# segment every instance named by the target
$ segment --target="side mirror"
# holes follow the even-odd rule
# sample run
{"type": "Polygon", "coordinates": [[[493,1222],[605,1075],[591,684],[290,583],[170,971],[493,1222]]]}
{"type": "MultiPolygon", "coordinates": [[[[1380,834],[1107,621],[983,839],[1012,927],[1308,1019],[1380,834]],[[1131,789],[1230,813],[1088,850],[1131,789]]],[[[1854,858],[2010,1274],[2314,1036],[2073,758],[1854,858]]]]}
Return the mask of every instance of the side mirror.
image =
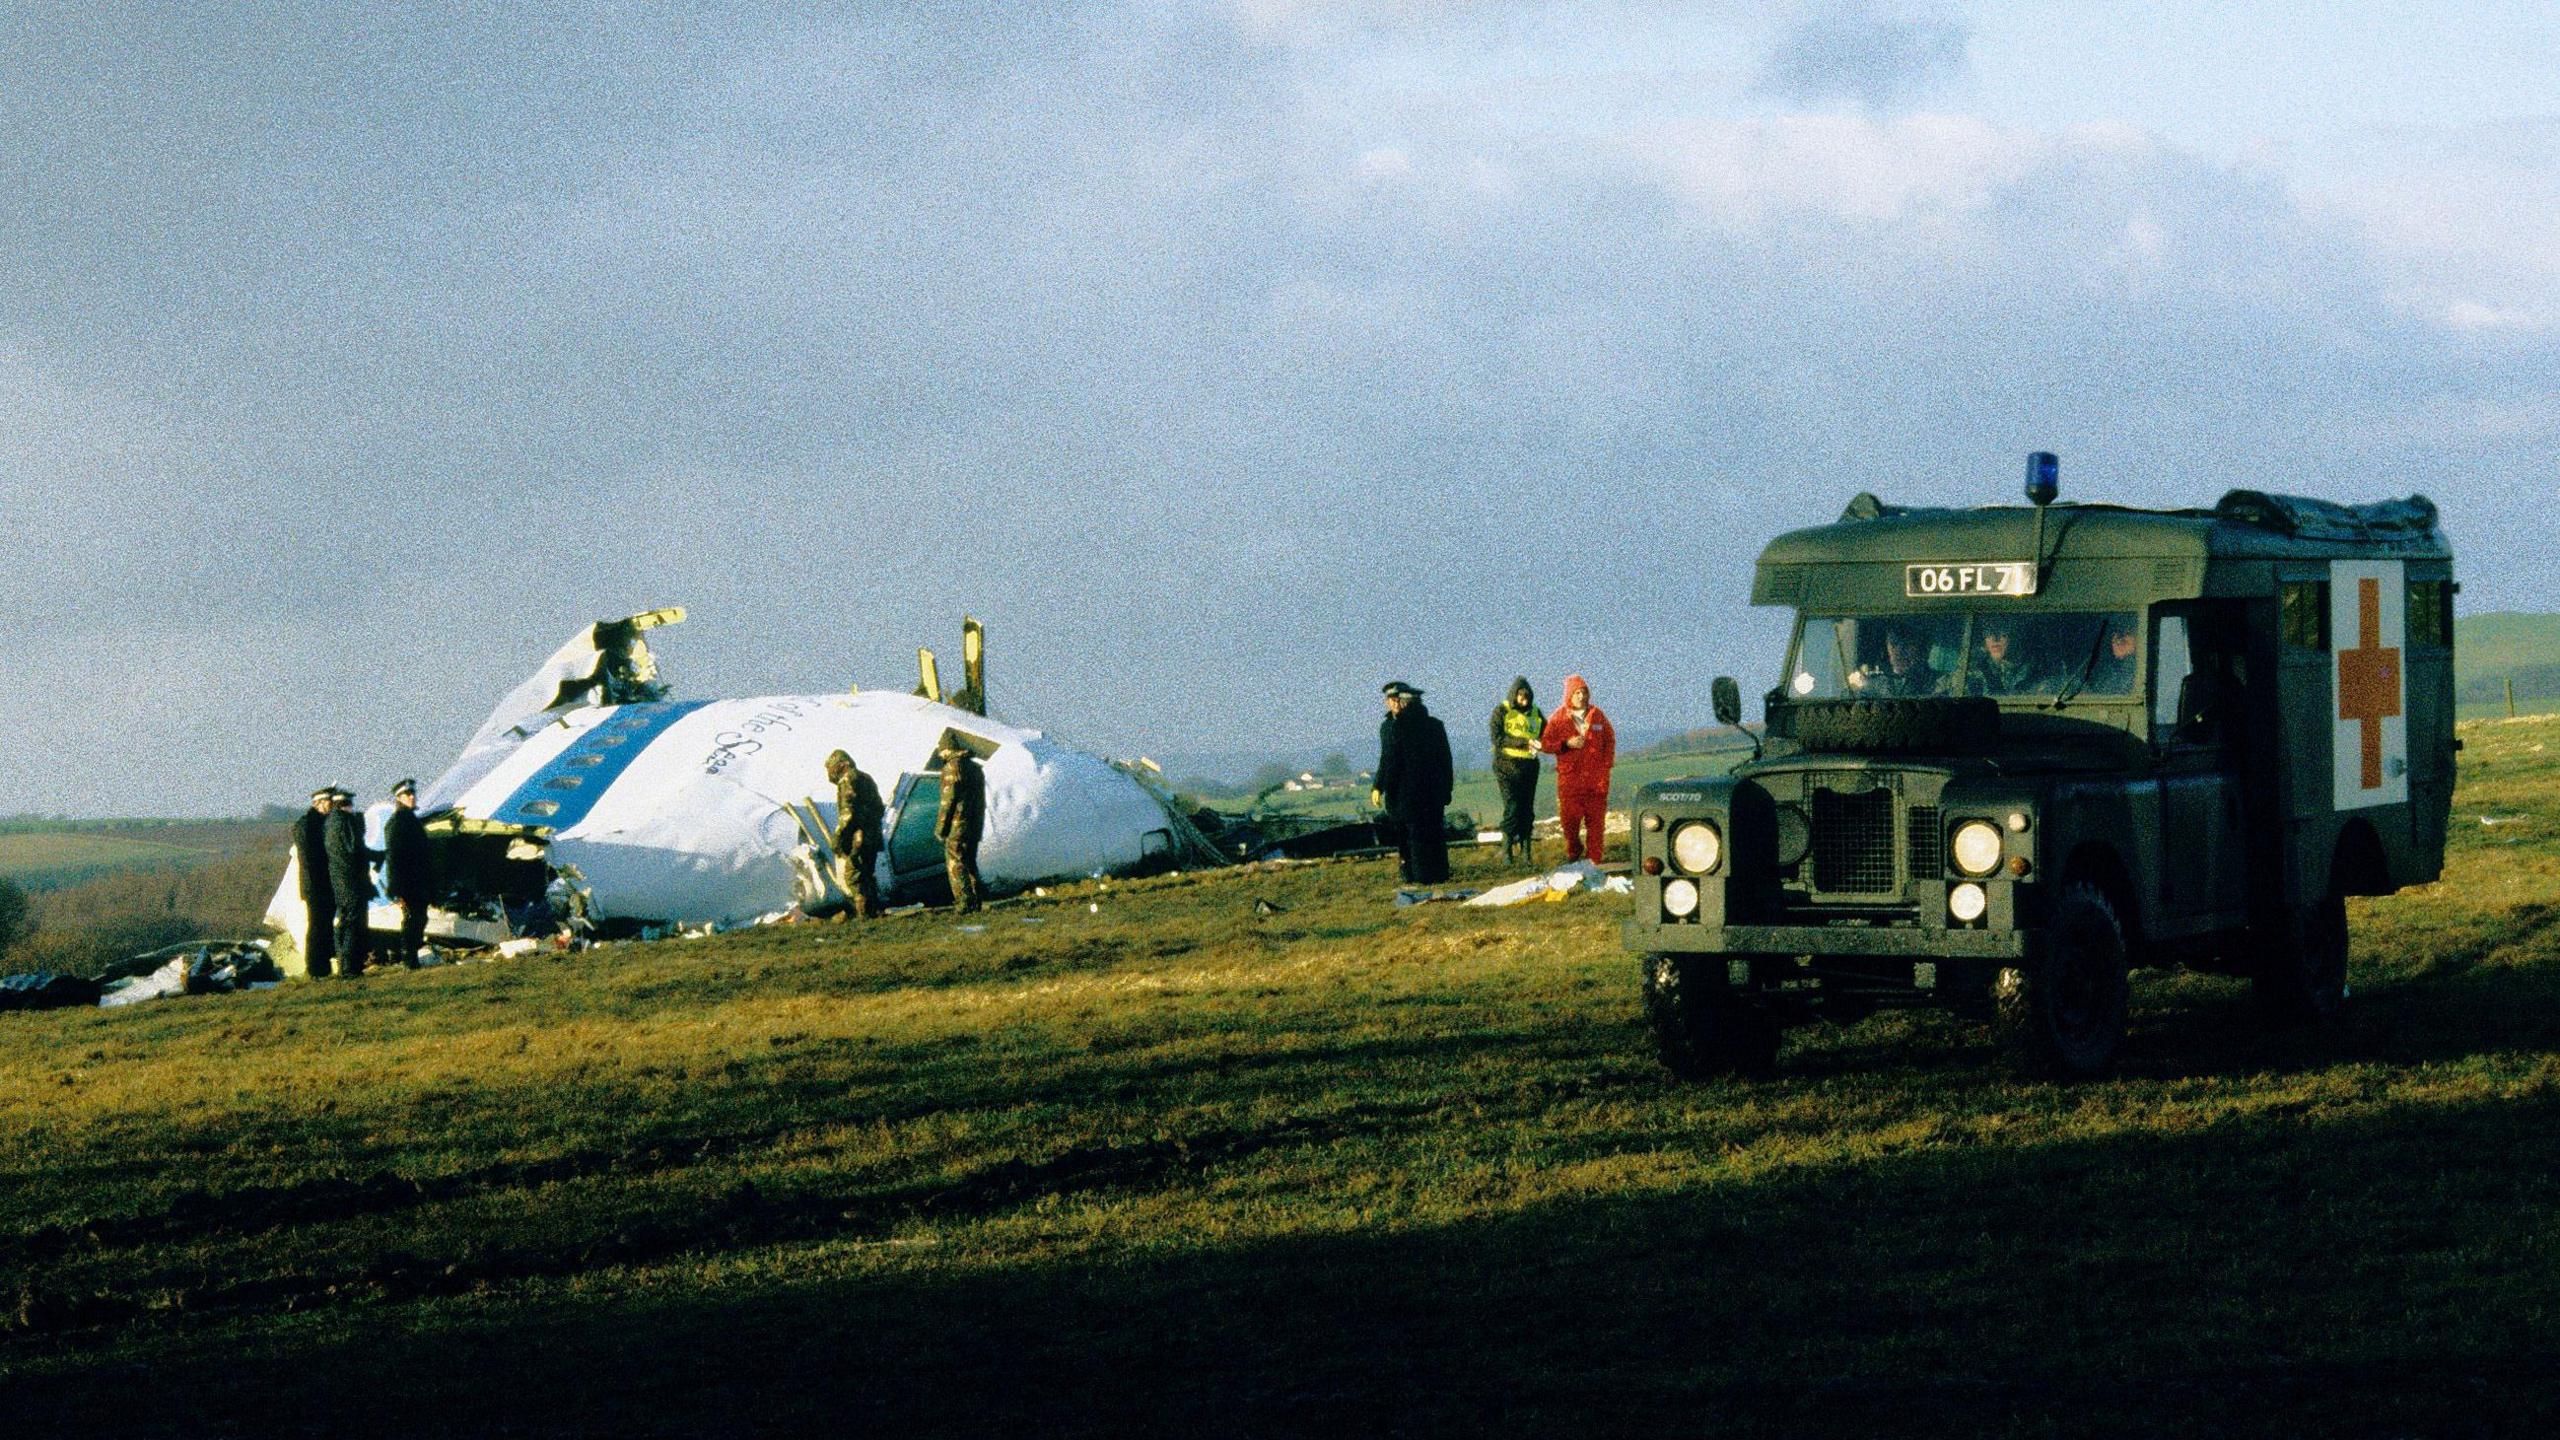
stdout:
{"type": "Polygon", "coordinates": [[[1738,683],[1730,676],[1719,676],[1713,680],[1711,688],[1713,714],[1718,723],[1728,726],[1740,725],[1742,714],[1742,704],[1738,683]]]}

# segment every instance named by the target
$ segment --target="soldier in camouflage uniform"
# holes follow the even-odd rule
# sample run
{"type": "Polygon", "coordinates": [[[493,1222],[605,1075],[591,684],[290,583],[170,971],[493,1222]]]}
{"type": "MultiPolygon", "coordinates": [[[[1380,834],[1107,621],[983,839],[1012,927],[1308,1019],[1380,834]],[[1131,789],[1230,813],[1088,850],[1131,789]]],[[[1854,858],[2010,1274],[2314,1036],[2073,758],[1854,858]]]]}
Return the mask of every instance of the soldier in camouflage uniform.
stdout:
{"type": "Polygon", "coordinates": [[[977,870],[977,855],[985,818],[985,792],[982,768],[965,744],[955,737],[946,737],[941,750],[941,792],[934,830],[944,844],[947,869],[954,906],[960,914],[980,909],[981,895],[977,870]]]}
{"type": "Polygon", "coordinates": [[[836,786],[837,822],[832,841],[837,856],[838,880],[849,899],[855,918],[874,919],[880,912],[876,867],[882,839],[884,806],[874,780],[857,766],[848,752],[838,749],[826,758],[826,773],[836,786]]]}

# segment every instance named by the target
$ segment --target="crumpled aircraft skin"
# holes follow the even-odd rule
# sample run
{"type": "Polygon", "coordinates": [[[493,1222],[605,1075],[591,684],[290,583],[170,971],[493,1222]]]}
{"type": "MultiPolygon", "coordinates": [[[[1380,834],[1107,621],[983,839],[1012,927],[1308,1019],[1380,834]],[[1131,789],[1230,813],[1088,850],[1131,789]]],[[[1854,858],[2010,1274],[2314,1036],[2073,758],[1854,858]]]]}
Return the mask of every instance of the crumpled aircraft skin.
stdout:
{"type": "MultiPolygon", "coordinates": [[[[931,789],[913,816],[896,802],[905,779],[933,775],[940,738],[957,731],[983,756],[988,810],[978,864],[988,891],[1001,894],[1049,880],[1139,869],[1198,852],[1197,838],[1157,791],[1109,762],[1043,734],[914,695],[886,691],[705,700],[668,699],[638,631],[683,617],[680,610],[589,626],[507,696],[446,773],[422,791],[420,811],[541,832],[546,864],[574,868],[592,897],[592,917],[690,925],[743,923],[794,902],[794,856],[815,828],[822,836],[833,829],[833,789],[823,770],[828,752],[845,749],[891,799],[882,880],[917,870],[916,825],[930,843],[931,789]],[[820,823],[804,826],[793,805],[820,823]]],[[[267,918],[292,941],[303,916],[290,864],[267,918]]],[[[397,930],[396,908],[376,902],[372,928],[397,930]]],[[[367,815],[377,843],[386,804],[367,815]]],[[[450,917],[439,914],[429,933],[451,933],[450,917]]]]}

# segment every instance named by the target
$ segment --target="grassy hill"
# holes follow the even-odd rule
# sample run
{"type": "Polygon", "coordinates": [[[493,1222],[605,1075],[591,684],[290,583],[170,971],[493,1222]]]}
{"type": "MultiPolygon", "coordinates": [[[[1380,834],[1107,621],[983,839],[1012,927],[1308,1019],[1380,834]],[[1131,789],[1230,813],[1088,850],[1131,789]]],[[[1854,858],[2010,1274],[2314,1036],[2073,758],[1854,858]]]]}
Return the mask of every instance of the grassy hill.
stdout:
{"type": "Polygon", "coordinates": [[[2503,613],[2458,616],[2456,624],[2456,670],[2457,702],[2467,714],[2504,714],[2506,681],[2513,680],[2518,710],[2545,710],[2560,706],[2560,615],[2503,613]]]}
{"type": "Polygon", "coordinates": [[[285,832],[280,822],[127,820],[73,822],[14,820],[0,823],[0,875],[32,891],[62,888],[132,870],[181,868],[217,862],[252,849],[281,849],[285,832]]]}
{"type": "Polygon", "coordinates": [[[254,934],[283,869],[285,826],[274,821],[142,821],[42,822],[0,821],[0,875],[31,892],[32,934],[0,952],[0,974],[31,969],[92,974],[107,963],[165,945],[195,938],[254,934]]]}
{"type": "Polygon", "coordinates": [[[1775,1081],[1678,1085],[1651,1063],[1606,898],[1494,911],[1389,905],[1390,871],[1367,861],[1075,887],[956,926],[947,915],[768,931],[106,1011],[0,1017],[0,1400],[11,1434],[955,1434],[2486,1435],[2539,1432],[2560,1269],[2560,721],[2472,724],[2445,882],[2355,908],[2354,1003],[2333,1034],[2263,1037],[2233,982],[2147,975],[2119,1077],[2072,1088],[2012,1080],[1976,1033],[1938,1015],[1795,1033],[1775,1081]]]}
{"type": "MultiPolygon", "coordinates": [[[[1623,752],[1611,773],[1612,805],[1623,808],[1637,789],[1661,779],[1704,774],[1721,774],[1749,754],[1748,745],[1736,738],[1730,745],[1672,749],[1665,752],[1623,752]]],[[[1469,813],[1484,829],[1498,826],[1502,804],[1489,770],[1461,770],[1456,776],[1450,809],[1469,813]]],[[[1275,792],[1263,801],[1268,808],[1294,812],[1348,815],[1367,811],[1366,791],[1354,787],[1301,793],[1275,792]]],[[[1551,818],[1557,814],[1553,760],[1542,761],[1538,811],[1540,818],[1551,818]]]]}

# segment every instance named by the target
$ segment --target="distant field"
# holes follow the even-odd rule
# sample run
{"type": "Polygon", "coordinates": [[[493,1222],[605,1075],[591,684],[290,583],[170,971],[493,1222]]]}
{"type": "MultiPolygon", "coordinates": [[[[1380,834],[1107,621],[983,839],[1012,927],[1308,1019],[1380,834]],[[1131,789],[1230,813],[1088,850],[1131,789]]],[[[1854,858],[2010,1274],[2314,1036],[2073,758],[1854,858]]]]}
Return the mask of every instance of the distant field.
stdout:
{"type": "Polygon", "coordinates": [[[32,890],[59,888],[131,869],[210,863],[258,845],[273,844],[280,849],[284,841],[284,827],[277,822],[213,821],[209,822],[102,822],[29,828],[29,822],[15,822],[0,833],[0,874],[32,890]]]}
{"type": "Polygon", "coordinates": [[[0,874],[31,892],[34,932],[0,955],[0,973],[29,970],[92,974],[109,962],[186,939],[253,934],[282,869],[286,827],[273,821],[173,822],[127,821],[66,825],[11,821],[0,827],[0,874]]]}
{"type": "MultiPolygon", "coordinates": [[[[1612,804],[1623,806],[1636,789],[1659,780],[1695,775],[1721,774],[1750,753],[1745,745],[1732,748],[1661,756],[1622,757],[1612,771],[1612,804]]],[[[1450,808],[1471,814],[1483,829],[1496,827],[1502,810],[1498,792],[1488,770],[1462,770],[1457,779],[1450,808]]],[[[1271,808],[1294,813],[1352,813],[1367,809],[1366,789],[1348,788],[1313,792],[1275,792],[1264,803],[1271,808]]],[[[1550,819],[1557,813],[1554,789],[1554,766],[1551,758],[1542,761],[1538,814],[1550,819]]]]}
{"type": "MultiPolygon", "coordinates": [[[[0,1434],[31,1435],[1489,1435],[2464,1437],[2549,1434],[2560,1251],[2560,720],[2469,726],[2445,880],[2353,909],[2353,1003],[2331,1033],[2264,1035],[2237,982],[2146,972],[2118,1076],[2074,1087],[2014,1080],[1976,1029],[1927,1013],[1792,1033],[1774,1080],[1679,1085],[1650,1059],[1613,899],[1587,897],[1508,910],[1393,906],[1385,861],[1321,864],[1075,886],[990,910],[978,928],[923,914],[863,927],[801,926],[98,1012],[0,1015],[0,1434]]],[[[1458,856],[1462,884],[1506,877],[1474,848],[1458,856]]]]}
{"type": "Polygon", "coordinates": [[[2456,624],[2456,686],[2461,714],[2504,714],[2506,686],[2512,682],[2520,714],[2547,711],[2560,705],[2560,615],[2496,612],[2458,617],[2456,624]]]}

